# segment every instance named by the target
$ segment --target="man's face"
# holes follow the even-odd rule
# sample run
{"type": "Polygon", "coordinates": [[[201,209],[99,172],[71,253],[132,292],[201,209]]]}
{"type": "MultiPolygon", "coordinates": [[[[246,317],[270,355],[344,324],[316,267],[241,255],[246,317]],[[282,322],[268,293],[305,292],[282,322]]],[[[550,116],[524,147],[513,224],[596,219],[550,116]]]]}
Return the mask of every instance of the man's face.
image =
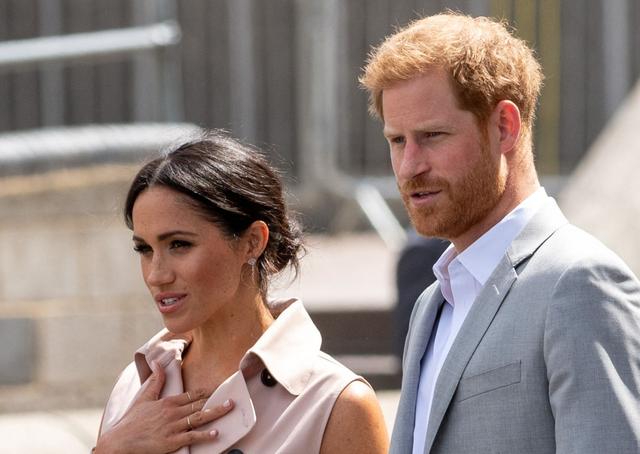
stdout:
{"type": "Polygon", "coordinates": [[[463,237],[483,222],[497,205],[504,191],[506,177],[501,170],[501,154],[495,149],[487,135],[483,135],[473,114],[459,108],[453,89],[446,73],[441,70],[435,69],[409,80],[397,83],[383,91],[384,135],[389,143],[392,165],[403,200],[415,228],[422,235],[445,238],[455,242],[463,237]]]}

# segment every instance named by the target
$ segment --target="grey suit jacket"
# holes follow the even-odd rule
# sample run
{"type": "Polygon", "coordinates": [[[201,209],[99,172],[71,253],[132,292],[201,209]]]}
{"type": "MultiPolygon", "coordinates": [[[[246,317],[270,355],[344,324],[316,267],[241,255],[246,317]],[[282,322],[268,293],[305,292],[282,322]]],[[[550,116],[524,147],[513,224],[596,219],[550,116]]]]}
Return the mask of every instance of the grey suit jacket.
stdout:
{"type": "MultiPolygon", "coordinates": [[[[425,453],[508,453],[527,454],[550,453],[640,453],[640,283],[624,263],[613,253],[594,238],[568,223],[555,203],[550,199],[513,242],[475,301],[444,363],[437,381],[427,432],[425,453]]],[[[414,308],[405,345],[401,396],[391,442],[391,454],[411,453],[420,363],[430,337],[437,311],[444,298],[436,282],[420,296],[414,308]]]]}

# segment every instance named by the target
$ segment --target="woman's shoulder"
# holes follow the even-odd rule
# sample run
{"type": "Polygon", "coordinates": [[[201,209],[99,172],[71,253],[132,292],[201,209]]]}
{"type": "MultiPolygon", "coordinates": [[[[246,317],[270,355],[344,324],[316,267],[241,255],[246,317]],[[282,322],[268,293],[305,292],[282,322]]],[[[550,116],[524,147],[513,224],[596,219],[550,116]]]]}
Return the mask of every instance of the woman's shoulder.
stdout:
{"type": "Polygon", "coordinates": [[[339,398],[344,399],[343,395],[349,397],[358,397],[356,396],[351,396],[351,390],[358,391],[357,395],[362,395],[364,388],[368,389],[374,395],[372,388],[366,380],[355,372],[330,355],[322,351],[319,351],[314,362],[313,370],[306,388],[305,393],[314,396],[314,400],[319,399],[326,400],[330,407],[333,407],[339,398]]]}
{"type": "Polygon", "coordinates": [[[354,371],[332,356],[321,350],[319,350],[317,357],[315,370],[321,373],[332,374],[337,376],[346,377],[353,379],[361,378],[354,371]]]}
{"type": "Polygon", "coordinates": [[[320,453],[347,452],[353,453],[382,454],[388,451],[388,435],[386,425],[380,405],[372,388],[364,380],[355,380],[348,384],[337,398],[326,426],[322,442],[320,453]]]}

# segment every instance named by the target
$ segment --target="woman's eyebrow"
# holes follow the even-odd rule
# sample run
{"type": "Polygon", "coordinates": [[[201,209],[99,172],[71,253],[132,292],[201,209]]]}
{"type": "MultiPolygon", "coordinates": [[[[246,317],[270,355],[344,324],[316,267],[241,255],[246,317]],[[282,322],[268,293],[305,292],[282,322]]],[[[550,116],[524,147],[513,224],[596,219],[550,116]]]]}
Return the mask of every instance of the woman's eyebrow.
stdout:
{"type": "MultiPolygon", "coordinates": [[[[157,236],[158,241],[163,241],[173,236],[177,235],[181,235],[194,237],[198,235],[193,232],[181,230],[175,230],[167,232],[161,234],[157,236]]],[[[133,241],[144,242],[145,240],[133,234],[132,239],[133,241]]]]}

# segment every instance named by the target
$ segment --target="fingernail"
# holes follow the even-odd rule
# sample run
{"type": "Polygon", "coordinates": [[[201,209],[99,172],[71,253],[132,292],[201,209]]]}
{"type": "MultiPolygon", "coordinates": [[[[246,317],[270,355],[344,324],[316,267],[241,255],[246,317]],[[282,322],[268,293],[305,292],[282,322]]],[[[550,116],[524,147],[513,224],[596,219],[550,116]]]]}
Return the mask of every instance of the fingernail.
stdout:
{"type": "Polygon", "coordinates": [[[209,408],[205,409],[204,408],[203,413],[207,414],[210,413],[211,413],[212,410],[209,408]]]}
{"type": "Polygon", "coordinates": [[[226,408],[230,408],[232,404],[232,401],[229,399],[228,399],[223,403],[223,407],[226,408]]]}
{"type": "Polygon", "coordinates": [[[209,432],[209,435],[213,438],[217,437],[218,433],[219,432],[215,429],[214,429],[209,432]]]}

